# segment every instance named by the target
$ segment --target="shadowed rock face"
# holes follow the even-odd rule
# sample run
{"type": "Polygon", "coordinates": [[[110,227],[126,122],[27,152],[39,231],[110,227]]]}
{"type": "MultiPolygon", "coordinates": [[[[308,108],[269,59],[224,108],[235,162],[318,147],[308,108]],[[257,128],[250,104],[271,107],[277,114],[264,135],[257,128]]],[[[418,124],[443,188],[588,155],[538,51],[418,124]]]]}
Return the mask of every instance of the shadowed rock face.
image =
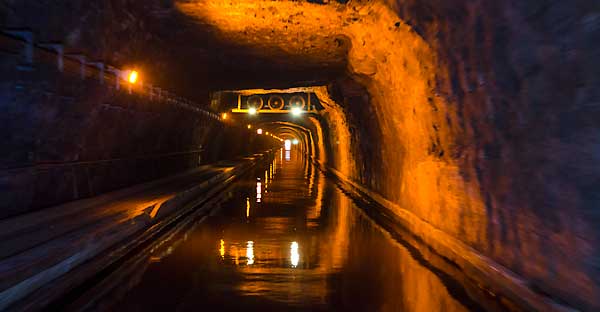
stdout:
{"type": "Polygon", "coordinates": [[[32,1],[6,2],[2,20],[4,25],[36,28],[43,39],[60,40],[119,65],[137,64],[153,82],[185,95],[205,99],[208,91],[227,88],[274,87],[329,84],[329,91],[321,90],[320,98],[326,111],[310,127],[321,150],[321,160],[423,220],[529,280],[537,288],[578,308],[600,308],[600,215],[597,208],[600,203],[600,122],[600,62],[600,7],[595,1],[479,1],[405,0],[332,2],[327,4],[292,1],[147,1],[132,3],[125,1],[71,1],[59,7],[32,1]],[[52,14],[40,14],[49,7],[52,14]]]}

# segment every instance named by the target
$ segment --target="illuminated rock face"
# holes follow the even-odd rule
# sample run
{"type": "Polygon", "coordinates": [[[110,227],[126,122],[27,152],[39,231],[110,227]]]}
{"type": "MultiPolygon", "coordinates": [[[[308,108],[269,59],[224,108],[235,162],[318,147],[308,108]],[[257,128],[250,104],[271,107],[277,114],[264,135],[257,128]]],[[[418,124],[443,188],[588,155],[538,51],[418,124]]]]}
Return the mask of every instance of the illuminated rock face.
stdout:
{"type": "MultiPolygon", "coordinates": [[[[118,2],[102,11],[109,16],[115,11],[115,23],[92,23],[92,18],[68,23],[70,30],[50,28],[75,44],[93,48],[92,38],[105,38],[102,55],[126,64],[130,60],[143,57],[150,76],[178,92],[204,97],[211,88],[262,87],[330,82],[328,90],[317,90],[326,112],[306,126],[312,130],[320,150],[319,159],[439,229],[531,281],[532,285],[579,308],[600,308],[600,212],[600,165],[599,55],[600,30],[597,4],[592,1],[567,2],[527,0],[511,3],[504,1],[385,0],[333,2],[326,5],[297,1],[209,0],[205,1],[177,1],[174,5],[148,1],[139,8],[118,2]],[[162,47],[148,52],[148,45],[162,47]]],[[[90,16],[102,16],[90,1],[71,1],[90,16]]]]}
{"type": "Polygon", "coordinates": [[[584,67],[590,57],[597,54],[598,18],[582,7],[529,1],[515,5],[477,1],[388,1],[355,1],[348,4],[313,5],[308,3],[259,1],[198,1],[178,4],[182,12],[214,27],[220,36],[259,54],[277,56],[281,54],[328,66],[340,61],[347,63],[348,77],[336,81],[330,93],[337,103],[328,106],[323,118],[329,136],[329,164],[438,228],[528,279],[537,287],[579,306],[598,306],[599,265],[597,195],[599,168],[597,107],[598,66],[584,67]]]}

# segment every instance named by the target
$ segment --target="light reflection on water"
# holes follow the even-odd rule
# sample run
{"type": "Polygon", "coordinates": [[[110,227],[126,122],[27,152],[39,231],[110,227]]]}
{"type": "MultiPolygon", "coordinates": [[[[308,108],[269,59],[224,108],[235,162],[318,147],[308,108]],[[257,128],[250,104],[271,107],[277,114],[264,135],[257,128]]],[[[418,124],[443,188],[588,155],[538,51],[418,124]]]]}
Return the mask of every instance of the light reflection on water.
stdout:
{"type": "Polygon", "coordinates": [[[246,253],[247,265],[251,265],[254,264],[254,242],[252,241],[248,241],[247,244],[246,249],[246,253]]]}
{"type": "Polygon", "coordinates": [[[239,182],[232,199],[224,204],[221,211],[196,227],[186,240],[159,262],[147,264],[148,270],[139,278],[140,283],[124,294],[113,310],[125,311],[146,309],[159,310],[195,310],[203,308],[216,310],[245,311],[325,310],[348,311],[462,311],[481,308],[469,298],[460,297],[448,284],[419,260],[415,259],[405,247],[392,239],[382,228],[376,225],[342,192],[313,166],[309,169],[305,160],[295,151],[285,155],[286,161],[281,158],[283,150],[269,167],[269,192],[263,194],[261,181],[255,177],[262,177],[265,171],[263,167],[252,177],[239,182]],[[256,194],[257,204],[249,200],[256,194]],[[219,248],[215,253],[215,242],[219,248]]]}
{"type": "Polygon", "coordinates": [[[225,243],[223,239],[220,240],[220,245],[219,252],[222,259],[224,259],[225,253],[225,243]]]}
{"type": "Polygon", "coordinates": [[[297,267],[298,265],[300,256],[298,250],[298,243],[294,241],[294,242],[291,243],[290,252],[290,260],[292,267],[297,267]]]}

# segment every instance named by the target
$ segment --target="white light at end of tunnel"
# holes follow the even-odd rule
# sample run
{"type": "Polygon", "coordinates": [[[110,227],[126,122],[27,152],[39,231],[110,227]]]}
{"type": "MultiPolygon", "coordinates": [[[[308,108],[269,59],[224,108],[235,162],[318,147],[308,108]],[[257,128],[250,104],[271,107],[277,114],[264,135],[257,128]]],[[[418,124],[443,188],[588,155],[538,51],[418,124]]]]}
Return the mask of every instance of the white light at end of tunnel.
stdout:
{"type": "Polygon", "coordinates": [[[255,115],[257,112],[256,108],[252,107],[248,109],[248,113],[251,115],[255,115]]]}
{"type": "Polygon", "coordinates": [[[293,107],[291,110],[292,115],[297,116],[301,115],[302,113],[302,109],[299,107],[293,107]]]}
{"type": "Polygon", "coordinates": [[[294,241],[294,242],[291,243],[290,252],[290,259],[292,267],[294,267],[294,268],[298,266],[300,256],[299,253],[299,247],[298,243],[294,241]]]}
{"type": "Polygon", "coordinates": [[[291,149],[291,140],[285,140],[284,143],[285,150],[288,151],[291,149]]]}
{"type": "Polygon", "coordinates": [[[259,135],[263,133],[262,129],[257,129],[257,134],[259,134],[259,135]]]}

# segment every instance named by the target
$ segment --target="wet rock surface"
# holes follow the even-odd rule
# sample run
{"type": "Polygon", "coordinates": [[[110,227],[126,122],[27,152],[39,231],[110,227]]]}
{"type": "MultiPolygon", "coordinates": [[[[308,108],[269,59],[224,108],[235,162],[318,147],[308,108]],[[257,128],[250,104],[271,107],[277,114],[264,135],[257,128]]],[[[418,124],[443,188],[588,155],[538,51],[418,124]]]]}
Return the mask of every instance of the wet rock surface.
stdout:
{"type": "MultiPolygon", "coordinates": [[[[514,2],[414,0],[360,1],[317,3],[297,1],[216,1],[116,2],[93,2],[71,1],[40,20],[32,18],[45,7],[43,2],[4,2],[3,24],[13,27],[35,27],[46,39],[66,40],[73,45],[125,65],[140,62],[149,76],[176,91],[201,98],[210,89],[329,83],[329,90],[320,94],[326,111],[306,125],[312,130],[319,149],[319,159],[453,237],[525,278],[534,288],[574,307],[591,310],[600,307],[599,200],[599,98],[600,8],[596,1],[526,1],[514,2]]],[[[115,147],[126,143],[114,141],[115,147]]],[[[162,124],[149,121],[154,127],[162,124]]]]}

